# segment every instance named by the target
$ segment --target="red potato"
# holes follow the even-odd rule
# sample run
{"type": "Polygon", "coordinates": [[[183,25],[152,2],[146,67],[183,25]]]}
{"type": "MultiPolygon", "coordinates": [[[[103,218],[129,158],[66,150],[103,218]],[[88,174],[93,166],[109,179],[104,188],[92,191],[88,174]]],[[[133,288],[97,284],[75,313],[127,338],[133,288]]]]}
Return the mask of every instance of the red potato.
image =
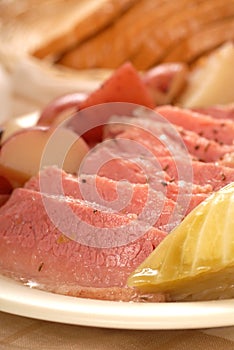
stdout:
{"type": "Polygon", "coordinates": [[[4,127],[2,126],[0,126],[0,140],[2,140],[3,135],[4,131],[4,127]]]}
{"type": "Polygon", "coordinates": [[[182,63],[166,63],[157,66],[149,70],[144,74],[142,78],[143,82],[147,88],[153,99],[156,105],[168,104],[172,102],[179,94],[185,85],[186,83],[188,72],[188,68],[186,64],[182,63]]]}
{"type": "MultiPolygon", "coordinates": [[[[44,110],[39,118],[38,125],[56,125],[68,118],[72,113],[102,104],[113,102],[131,103],[152,108],[159,104],[163,104],[171,102],[177,95],[183,87],[186,81],[187,73],[188,69],[186,64],[178,63],[162,64],[148,71],[141,77],[135,69],[130,63],[125,63],[118,69],[100,87],[89,95],[78,93],[71,94],[60,97],[51,102],[44,110]]],[[[78,113],[72,120],[72,127],[74,126],[89,144],[94,144],[102,140],[102,125],[96,126],[96,124],[104,124],[110,116],[117,112],[104,107],[102,112],[100,109],[97,111],[95,119],[93,119],[93,112],[87,112],[82,115],[78,113]],[[80,129],[85,130],[84,134],[80,133],[80,129]]],[[[122,114],[129,112],[122,107],[122,114]]]]}
{"type": "Polygon", "coordinates": [[[7,179],[13,187],[21,186],[32,176],[37,174],[40,168],[51,165],[56,165],[62,168],[69,173],[76,173],[85,154],[88,152],[89,148],[83,139],[78,137],[73,131],[62,127],[54,129],[46,127],[35,127],[20,130],[7,139],[2,145],[0,156],[0,174],[7,179]]]}
{"type": "Polygon", "coordinates": [[[101,87],[89,95],[86,100],[81,103],[81,107],[82,109],[99,104],[109,102],[125,102],[137,104],[145,106],[149,108],[154,108],[154,103],[137,70],[133,67],[131,63],[125,63],[115,71],[111,77],[105,81],[101,87]]]}
{"type": "Polygon", "coordinates": [[[47,126],[51,125],[55,123],[57,124],[65,120],[71,113],[79,110],[81,102],[85,100],[87,98],[87,94],[85,93],[74,93],[58,97],[47,105],[42,112],[38,121],[37,125],[47,126]]]}
{"type": "MultiPolygon", "coordinates": [[[[105,81],[100,87],[84,99],[82,95],[78,94],[67,95],[57,99],[48,105],[42,113],[38,121],[38,125],[53,125],[67,118],[71,112],[82,110],[98,105],[113,102],[131,103],[133,104],[142,105],[153,109],[155,105],[151,96],[138,73],[130,63],[126,63],[115,71],[112,76],[105,81]]],[[[97,114],[96,122],[92,119],[94,114],[86,112],[85,115],[85,120],[80,120],[81,114],[77,114],[76,128],[81,123],[83,124],[82,129],[87,130],[82,137],[90,144],[94,144],[102,140],[102,126],[93,127],[97,121],[99,125],[99,120],[100,114],[97,114]]],[[[101,122],[105,123],[110,116],[116,111],[106,110],[102,112],[101,122]]]]}
{"type": "Polygon", "coordinates": [[[0,207],[5,204],[10,197],[10,194],[0,194],[0,207]]]}
{"type": "Polygon", "coordinates": [[[12,120],[8,120],[6,124],[4,125],[2,134],[1,139],[1,144],[3,144],[8,137],[9,137],[16,132],[22,129],[22,126],[18,123],[16,119],[10,119],[12,120]]]}
{"type": "Polygon", "coordinates": [[[10,183],[4,176],[0,175],[0,196],[3,195],[7,195],[11,193],[12,191],[12,187],[10,183]]]}
{"type": "Polygon", "coordinates": [[[34,113],[29,114],[20,117],[7,120],[2,126],[1,144],[5,142],[7,138],[14,134],[14,133],[19,131],[25,128],[31,127],[35,126],[36,123],[38,118],[38,112],[34,112],[34,113]]]}
{"type": "MultiPolygon", "coordinates": [[[[118,107],[118,111],[128,112],[129,106],[127,104],[131,104],[142,105],[149,108],[153,108],[155,106],[152,98],[146,87],[142,81],[140,76],[133,66],[129,63],[124,63],[121,67],[117,69],[109,79],[107,79],[101,87],[89,95],[86,100],[81,103],[80,108],[83,109],[93,106],[113,102],[122,102],[122,106],[118,107]],[[126,103],[126,110],[125,111],[124,103],[126,103]]],[[[85,140],[89,143],[96,143],[102,140],[102,125],[86,132],[83,136],[85,140]]],[[[117,110],[112,110],[107,107],[104,112],[104,116],[102,118],[103,125],[117,110]]],[[[89,118],[87,118],[87,126],[89,123],[89,118]]]]}

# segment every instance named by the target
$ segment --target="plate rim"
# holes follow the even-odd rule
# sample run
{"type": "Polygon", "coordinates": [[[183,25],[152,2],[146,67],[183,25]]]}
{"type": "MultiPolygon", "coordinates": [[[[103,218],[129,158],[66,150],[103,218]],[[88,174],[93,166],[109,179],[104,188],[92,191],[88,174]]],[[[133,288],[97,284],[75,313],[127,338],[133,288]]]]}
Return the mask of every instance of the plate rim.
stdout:
{"type": "Polygon", "coordinates": [[[144,330],[168,330],[191,329],[214,328],[219,327],[234,326],[234,299],[211,301],[194,302],[150,303],[122,302],[89,299],[60,295],[28,287],[9,278],[0,275],[0,311],[39,320],[68,324],[73,325],[119,329],[144,330]]]}

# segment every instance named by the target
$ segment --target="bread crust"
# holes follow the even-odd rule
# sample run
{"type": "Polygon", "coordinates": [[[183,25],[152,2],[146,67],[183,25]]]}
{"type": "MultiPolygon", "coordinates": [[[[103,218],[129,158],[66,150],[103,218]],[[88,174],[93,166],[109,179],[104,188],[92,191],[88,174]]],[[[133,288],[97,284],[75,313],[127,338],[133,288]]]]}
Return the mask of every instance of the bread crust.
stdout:
{"type": "MultiPolygon", "coordinates": [[[[234,17],[234,0],[215,0],[209,1],[199,0],[187,1],[189,0],[168,1],[146,0],[140,1],[121,17],[112,25],[89,40],[84,42],[65,54],[60,61],[61,64],[77,69],[102,67],[112,68],[116,68],[126,60],[130,60],[138,70],[145,70],[162,61],[178,61],[189,62],[195,58],[200,56],[204,51],[203,46],[207,46],[205,42],[199,42],[196,52],[190,51],[190,45],[183,45],[184,42],[188,43],[191,38],[204,31],[204,41],[207,41],[206,37],[209,33],[209,27],[215,29],[210,31],[212,36],[213,30],[218,39],[217,44],[211,45],[210,49],[214,48],[227,40],[234,39],[234,32],[231,25],[225,24],[229,33],[225,33],[225,25],[220,25],[220,21],[227,22],[234,17]],[[175,54],[170,57],[169,54],[175,50],[175,54]],[[181,46],[181,50],[177,49],[177,45],[181,46]]],[[[201,33],[199,40],[203,40],[203,37],[201,33]]]]}
{"type": "Polygon", "coordinates": [[[31,54],[37,57],[42,58],[49,56],[53,59],[58,55],[67,50],[72,46],[79,43],[98,32],[99,30],[108,25],[137,1],[138,0],[54,0],[20,0],[11,0],[7,6],[5,2],[0,3],[0,25],[1,29],[0,36],[1,48],[11,51],[15,51],[21,54],[31,54]]]}
{"type": "Polygon", "coordinates": [[[228,41],[232,41],[234,37],[234,18],[226,18],[228,19],[221,20],[217,22],[213,22],[205,28],[182,41],[175,47],[171,50],[163,60],[165,62],[172,62],[179,59],[185,62],[191,63],[201,56],[208,53],[212,51],[219,46],[224,42],[228,41]]]}
{"type": "Polygon", "coordinates": [[[234,0],[97,0],[43,0],[39,2],[35,0],[11,0],[9,7],[0,3],[0,23],[1,29],[0,38],[1,44],[0,51],[29,54],[37,58],[49,60],[52,64],[56,63],[74,69],[82,70],[102,68],[115,69],[128,60],[139,70],[146,70],[162,62],[192,62],[205,53],[214,49],[225,42],[234,40],[233,22],[234,18],[234,0]]]}
{"type": "Polygon", "coordinates": [[[39,58],[43,58],[49,55],[58,56],[62,53],[78,45],[92,36],[97,34],[101,30],[109,25],[126,11],[130,7],[138,0],[106,0],[97,2],[93,10],[94,11],[89,11],[88,15],[80,18],[70,29],[60,36],[52,40],[33,52],[33,56],[34,55],[39,58]]]}
{"type": "MultiPolygon", "coordinates": [[[[151,41],[145,41],[141,47],[138,54],[132,59],[133,64],[139,69],[146,69],[160,62],[178,61],[189,62],[186,57],[191,55],[188,48],[183,48],[177,56],[169,59],[164,59],[172,50],[177,48],[183,41],[189,42],[192,36],[196,36],[196,33],[206,31],[207,26],[211,26],[216,27],[218,21],[224,20],[228,18],[234,18],[234,0],[209,0],[207,1],[190,1],[191,6],[188,8],[184,7],[184,9],[175,15],[167,19],[160,27],[160,29],[152,28],[151,33],[151,41]]],[[[226,41],[227,37],[221,28],[217,28],[217,33],[220,38],[220,44],[226,41]]],[[[199,48],[204,44],[200,41],[197,48],[197,57],[203,53],[203,49],[199,53],[199,48]]],[[[234,39],[234,32],[229,33],[229,38],[234,39]]],[[[147,33],[150,34],[150,28],[147,33]]]]}
{"type": "MultiPolygon", "coordinates": [[[[83,43],[64,55],[60,61],[61,64],[77,69],[102,67],[112,68],[116,68],[127,60],[131,60],[137,53],[144,42],[151,42],[150,37],[146,31],[151,31],[155,27],[159,29],[162,22],[166,18],[171,16],[175,13],[176,9],[180,9],[189,4],[189,0],[177,0],[176,2],[169,0],[138,0],[138,2],[133,6],[111,26],[89,40],[83,43]]],[[[143,58],[147,61],[147,57],[143,58]]]]}

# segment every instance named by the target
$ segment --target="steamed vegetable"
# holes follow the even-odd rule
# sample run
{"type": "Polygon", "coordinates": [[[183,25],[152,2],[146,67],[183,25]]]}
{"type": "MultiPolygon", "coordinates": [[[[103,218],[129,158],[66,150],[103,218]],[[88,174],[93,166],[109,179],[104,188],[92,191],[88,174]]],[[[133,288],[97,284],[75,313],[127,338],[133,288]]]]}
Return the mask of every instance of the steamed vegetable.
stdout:
{"type": "Polygon", "coordinates": [[[177,228],[169,235],[164,240],[154,251],[131,275],[128,280],[128,285],[146,292],[155,293],[162,292],[167,294],[170,300],[207,300],[223,298],[234,298],[234,292],[234,184],[233,182],[211,196],[191,212],[177,228]]]}

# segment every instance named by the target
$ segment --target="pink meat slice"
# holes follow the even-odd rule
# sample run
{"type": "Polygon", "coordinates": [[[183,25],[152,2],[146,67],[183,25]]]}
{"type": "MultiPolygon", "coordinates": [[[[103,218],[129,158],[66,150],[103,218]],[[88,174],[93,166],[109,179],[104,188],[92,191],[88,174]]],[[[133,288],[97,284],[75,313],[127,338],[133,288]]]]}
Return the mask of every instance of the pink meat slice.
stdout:
{"type": "MultiPolygon", "coordinates": [[[[175,127],[170,125],[167,123],[162,123],[155,121],[155,123],[150,119],[144,118],[143,120],[144,114],[143,117],[138,118],[130,117],[123,117],[115,116],[110,119],[104,130],[104,139],[114,139],[116,144],[118,141],[118,146],[119,150],[136,154],[143,157],[173,156],[174,152],[176,152],[182,155],[186,150],[182,141],[177,132],[175,127]],[[129,140],[129,142],[125,141],[126,145],[124,150],[124,142],[117,139],[124,139],[129,140]]],[[[109,147],[113,147],[110,143],[109,147]]]]}
{"type": "MultiPolygon", "coordinates": [[[[147,143],[147,147],[142,147],[146,139],[142,134],[142,130],[138,128],[137,133],[133,123],[127,124],[112,123],[109,130],[109,125],[106,127],[105,137],[113,137],[124,129],[126,131],[121,134],[119,139],[107,140],[108,144],[104,143],[89,154],[85,162],[88,164],[87,168],[95,164],[96,160],[103,157],[109,159],[114,158],[108,162],[99,170],[98,175],[110,178],[116,180],[121,180],[123,172],[128,171],[128,159],[126,162],[125,158],[129,158],[133,161],[143,164],[147,177],[144,177],[150,187],[157,191],[163,191],[167,197],[173,200],[177,203],[177,207],[184,208],[179,210],[188,213],[206,198],[211,193],[212,187],[209,185],[200,186],[196,184],[192,184],[193,177],[188,176],[188,169],[193,166],[190,164],[191,160],[188,155],[189,160],[182,158],[180,164],[180,181],[178,182],[178,177],[165,175],[167,165],[161,162],[161,154],[156,147],[156,157],[153,156],[154,149],[151,143],[147,143]],[[135,145],[131,148],[131,143],[123,144],[124,139],[131,142],[133,140],[142,146],[138,149],[135,145]],[[157,176],[159,168],[163,173],[164,179],[157,176]],[[149,153],[151,147],[152,151],[149,153]]],[[[131,176],[126,176],[127,180],[133,183],[141,183],[138,178],[138,172],[131,176]]],[[[169,157],[171,160],[173,163],[173,158],[169,157]]],[[[175,164],[175,169],[178,169],[175,164]]],[[[92,173],[95,173],[94,168],[92,173]]]]}
{"type": "Polygon", "coordinates": [[[197,113],[188,109],[183,109],[178,107],[168,106],[163,106],[155,109],[155,111],[164,117],[170,122],[174,124],[182,127],[185,129],[193,131],[206,138],[220,143],[221,144],[233,144],[234,136],[234,122],[229,119],[216,119],[211,117],[207,115],[202,115],[201,113],[197,113]]]}
{"type": "MultiPolygon", "coordinates": [[[[197,161],[192,161],[193,175],[193,183],[199,185],[201,187],[209,185],[208,192],[210,187],[213,189],[210,191],[216,191],[228,184],[234,181],[234,168],[231,168],[219,165],[215,163],[205,163],[197,161]]],[[[161,157],[160,161],[166,171],[167,171],[168,175],[177,179],[177,172],[174,161],[169,157],[161,157]]],[[[177,162],[178,163],[182,160],[178,159],[177,162]]]]}
{"type": "MultiPolygon", "coordinates": [[[[180,211],[176,213],[180,217],[179,213],[184,213],[181,215],[187,214],[210,195],[213,189],[213,187],[209,184],[203,183],[203,185],[192,183],[187,183],[183,181],[177,181],[176,178],[170,178],[169,181],[162,180],[158,181],[158,180],[151,177],[147,183],[144,182],[143,185],[149,185],[152,190],[162,192],[170,200],[177,203],[177,209],[180,211]],[[187,206],[187,210],[183,209],[187,206]]],[[[110,163],[99,173],[100,177],[104,176],[117,181],[121,181],[121,170],[118,174],[119,164],[123,165],[123,161],[119,163],[114,161],[110,163]],[[117,169],[114,177],[111,170],[113,168],[117,169]]],[[[128,178],[129,181],[134,184],[138,184],[138,176],[130,179],[128,178]]],[[[167,231],[171,229],[171,226],[165,227],[163,228],[167,231]]],[[[171,176],[174,173],[170,173],[171,176]]]]}
{"type": "MultiPolygon", "coordinates": [[[[155,156],[167,156],[165,150],[162,151],[157,145],[158,122],[152,114],[150,120],[145,114],[144,118],[121,117],[117,116],[110,118],[111,123],[106,125],[105,130],[105,138],[127,137],[130,139],[141,140],[145,143],[148,138],[148,130],[156,140],[151,141],[149,146],[155,156]]],[[[174,130],[176,135],[177,133],[178,143],[184,143],[188,151],[195,159],[207,162],[215,161],[221,159],[225,154],[234,153],[234,145],[221,145],[217,142],[201,136],[196,133],[177,126],[174,130]]],[[[171,142],[175,142],[175,137],[171,142]]],[[[181,149],[181,153],[184,153],[183,149],[181,149]]],[[[170,140],[168,142],[169,145],[170,140]]]]}
{"type": "MultiPolygon", "coordinates": [[[[177,170],[180,169],[182,174],[188,172],[188,167],[191,166],[193,171],[193,175],[192,180],[195,186],[193,188],[193,193],[201,193],[200,199],[193,197],[194,203],[192,207],[196,206],[196,198],[199,204],[206,196],[204,192],[208,193],[213,190],[217,190],[234,180],[233,165],[234,154],[233,149],[233,145],[219,145],[218,143],[200,136],[195,133],[176,126],[176,130],[181,134],[181,137],[191,153],[198,156],[203,157],[203,161],[191,160],[190,164],[183,156],[181,157],[175,156],[175,157],[160,155],[157,149],[155,153],[152,145],[152,149],[158,162],[163,170],[167,172],[171,179],[177,181],[181,180],[177,170]],[[202,192],[202,187],[207,186],[211,187],[202,192]],[[219,162],[212,163],[211,160],[219,160],[219,162]],[[202,162],[207,160],[207,164],[202,162]],[[200,188],[196,187],[196,185],[200,185],[200,188]],[[193,148],[196,149],[194,153],[193,148]],[[200,154],[195,152],[201,152],[200,154]]],[[[153,135],[157,135],[157,130],[158,122],[153,114],[144,113],[144,118],[140,119],[141,114],[136,114],[136,118],[116,117],[112,117],[110,124],[106,126],[105,133],[105,137],[125,137],[130,139],[134,137],[136,128],[139,134],[138,142],[144,142],[144,133],[149,127],[153,135]],[[122,123],[120,122],[122,118],[122,123]]],[[[172,142],[174,138],[171,136],[172,142]]],[[[175,199],[173,196],[169,198],[175,199]]]]}
{"type": "MultiPolygon", "coordinates": [[[[32,178],[26,183],[25,188],[52,195],[63,196],[69,196],[77,199],[81,199],[108,207],[118,213],[129,214],[136,214],[139,220],[146,222],[151,225],[166,231],[171,231],[184,217],[182,208],[178,206],[174,200],[168,198],[160,191],[155,191],[147,184],[132,184],[126,181],[114,181],[110,179],[93,175],[82,175],[78,178],[67,174],[56,167],[48,167],[38,175],[32,178]]],[[[162,184],[162,189],[166,189],[162,184]]]]}
{"type": "MultiPolygon", "coordinates": [[[[171,143],[171,149],[166,152],[161,152],[160,148],[157,145],[157,139],[154,144],[154,137],[150,140],[148,137],[148,133],[149,132],[137,127],[130,127],[121,133],[117,135],[112,141],[113,145],[115,145],[115,149],[112,145],[112,154],[114,154],[124,158],[131,155],[132,159],[140,159],[137,161],[144,163],[151,162],[158,171],[160,170],[164,174],[165,172],[164,168],[160,162],[160,157],[167,157],[173,159],[179,158],[183,159],[184,167],[187,171],[186,173],[182,168],[183,175],[181,174],[183,178],[187,180],[190,174],[188,172],[192,159],[188,153],[184,145],[182,145],[182,140],[177,149],[171,143]],[[134,145],[135,141],[142,149],[141,153],[137,152],[137,150],[134,150],[134,145]],[[121,147],[124,142],[129,143],[129,151],[127,148],[123,150],[123,147],[121,147]],[[131,149],[130,147],[133,141],[134,142],[131,149]]],[[[153,176],[153,170],[152,172],[147,173],[149,177],[153,176]]],[[[112,132],[111,137],[115,137],[112,132]]],[[[170,140],[168,140],[168,145],[170,145],[170,140]]],[[[167,176],[164,175],[165,181],[167,176]]],[[[172,180],[172,178],[169,178],[168,181],[172,180]]]]}
{"type": "Polygon", "coordinates": [[[199,135],[191,131],[186,130],[182,128],[177,129],[187,148],[190,154],[199,160],[203,162],[213,162],[221,159],[225,154],[229,154],[234,152],[234,145],[221,145],[217,142],[213,140],[208,140],[207,138],[199,136],[199,135]]]}
{"type": "MultiPolygon", "coordinates": [[[[131,161],[117,157],[108,161],[104,164],[102,165],[97,174],[101,177],[105,177],[114,180],[118,181],[121,180],[126,180],[132,183],[136,183],[145,184],[147,183],[147,175],[144,171],[138,164],[134,162],[134,158],[131,161]]],[[[91,171],[87,173],[90,174],[96,174],[96,171],[91,171]]],[[[88,162],[91,162],[92,158],[93,157],[90,157],[88,162]]],[[[96,159],[95,155],[94,157],[94,161],[96,159]]]]}
{"type": "MultiPolygon", "coordinates": [[[[178,186],[174,183],[174,179],[168,175],[159,162],[160,158],[150,156],[147,152],[140,154],[132,148],[120,148],[121,143],[118,139],[114,139],[113,142],[107,144],[102,144],[96,149],[89,153],[82,165],[80,173],[85,174],[97,174],[101,177],[105,177],[117,181],[126,180],[135,184],[149,184],[154,190],[166,193],[168,198],[176,197],[178,193],[178,186]],[[103,160],[103,165],[99,168],[95,165],[100,158],[109,159],[106,163],[103,160]]],[[[184,190],[191,191],[186,186],[184,190]]],[[[138,140],[138,144],[140,144],[142,140],[138,140]]],[[[120,141],[124,141],[124,137],[123,139],[120,141]]]]}
{"type": "MultiPolygon", "coordinates": [[[[152,132],[152,135],[157,135],[157,130],[153,128],[158,124],[150,120],[150,124],[144,122],[145,120],[135,118],[119,117],[114,117],[110,119],[111,123],[106,126],[105,131],[105,138],[117,137],[116,141],[112,145],[112,152],[114,153],[114,144],[115,146],[115,153],[117,153],[119,149],[118,144],[119,139],[134,140],[142,144],[154,154],[156,160],[162,170],[167,172],[167,166],[169,165],[160,159],[170,159],[170,167],[173,163],[173,168],[175,172],[168,173],[170,180],[158,182],[152,180],[148,182],[152,188],[159,190],[159,183],[164,185],[166,188],[166,195],[181,205],[182,207],[187,206],[186,214],[187,214],[210,195],[213,189],[211,185],[205,184],[201,185],[197,184],[187,184],[186,181],[193,182],[193,173],[190,179],[186,176],[189,166],[192,166],[192,161],[183,157],[184,154],[182,149],[182,157],[177,159],[172,157],[161,157],[162,154],[167,154],[164,152],[160,152],[159,148],[156,147],[153,141],[149,142],[147,136],[149,126],[152,132]],[[180,176],[178,179],[178,169],[180,169],[180,176]],[[189,204],[186,197],[190,196],[189,204]],[[123,123],[120,123],[122,119],[123,123]]],[[[129,151],[135,158],[138,154],[133,153],[133,148],[129,151]]],[[[146,153],[141,153],[141,156],[149,157],[150,155],[146,153]]],[[[176,137],[171,136],[172,142],[176,140],[176,137]]],[[[124,156],[128,150],[124,149],[124,156]]],[[[180,149],[180,144],[177,148],[180,149]]],[[[198,136],[200,140],[202,138],[198,136]]],[[[225,146],[228,148],[231,146],[225,146]]]]}
{"type": "Polygon", "coordinates": [[[222,166],[234,168],[234,151],[233,153],[229,153],[223,156],[222,159],[220,159],[217,163],[217,164],[222,166]]]}
{"type": "MultiPolygon", "coordinates": [[[[44,194],[26,189],[16,189],[6,204],[0,208],[0,253],[1,257],[0,266],[0,272],[30,284],[35,284],[39,288],[58,293],[87,297],[93,297],[102,299],[123,300],[139,299],[137,292],[126,287],[126,280],[129,275],[155,248],[165,238],[165,233],[157,229],[140,225],[132,216],[116,214],[107,209],[103,209],[88,202],[44,194]],[[133,228],[137,228],[143,235],[131,239],[129,243],[119,246],[114,246],[116,240],[123,240],[129,232],[132,236],[136,232],[133,228]],[[112,242],[112,246],[104,247],[91,246],[86,243],[94,242],[105,243],[105,231],[108,235],[108,243],[112,242]],[[75,216],[75,219],[67,218],[67,208],[71,209],[75,216]],[[80,224],[76,224],[77,216],[81,219],[80,224]],[[95,233],[95,238],[90,236],[90,232],[95,233]],[[82,231],[86,224],[88,230],[82,231]],[[128,226],[132,223],[133,225],[129,231],[128,226]],[[80,242],[83,238],[86,244],[80,242]],[[119,231],[123,226],[125,230],[119,231]],[[93,232],[90,228],[95,228],[93,232]]],[[[160,301],[165,297],[156,294],[152,299],[160,301]]]]}
{"type": "Polygon", "coordinates": [[[164,181],[169,181],[170,179],[167,173],[163,170],[155,157],[152,157],[152,153],[149,154],[149,151],[145,152],[144,147],[137,141],[137,148],[134,143],[134,147],[130,147],[129,142],[125,143],[124,139],[121,140],[113,139],[101,144],[90,152],[88,154],[83,161],[80,168],[79,173],[84,174],[94,174],[100,176],[109,178],[113,180],[127,180],[132,183],[140,183],[144,184],[149,182],[152,177],[157,182],[164,181]],[[138,146],[142,150],[138,152],[138,146]]]}
{"type": "MultiPolygon", "coordinates": [[[[184,157],[184,153],[182,153],[181,157],[162,156],[158,149],[155,149],[153,143],[150,144],[147,144],[147,149],[150,149],[151,153],[142,152],[141,157],[146,157],[147,161],[152,158],[159,168],[168,173],[170,179],[159,182],[168,188],[167,189],[167,196],[170,198],[175,200],[178,194],[178,186],[183,186],[186,192],[186,182],[193,182],[193,161],[187,153],[187,157],[184,157]],[[174,170],[169,173],[167,167],[170,166],[174,170]],[[191,168],[191,176],[188,176],[189,168],[191,168]]],[[[111,119],[111,124],[106,125],[105,133],[105,137],[116,137],[115,142],[111,143],[111,148],[112,154],[120,154],[125,157],[128,151],[127,149],[121,149],[122,152],[119,152],[120,147],[118,146],[123,139],[130,140],[137,140],[141,145],[145,143],[146,136],[145,132],[148,133],[148,125],[139,119],[135,118],[115,117],[111,119]],[[125,122],[120,123],[121,119],[125,122]],[[141,128],[145,126],[145,130],[141,128]]],[[[205,194],[209,194],[212,190],[211,185],[206,185],[199,186],[199,184],[193,184],[192,188],[192,192],[194,195],[201,194],[201,198],[206,198],[205,194]]],[[[155,181],[152,185],[152,179],[150,178],[147,182],[155,189],[160,190],[159,183],[155,181]]],[[[150,120],[150,128],[155,135],[158,130],[154,130],[155,126],[153,121],[150,120]]],[[[137,153],[132,148],[129,152],[132,157],[137,157],[137,153]]],[[[191,193],[191,187],[189,187],[187,193],[191,193]]],[[[227,145],[228,148],[231,147],[227,145]]]]}
{"type": "Polygon", "coordinates": [[[194,108],[193,110],[196,112],[211,116],[211,117],[221,119],[230,119],[234,121],[234,103],[226,105],[218,105],[207,107],[194,108]]]}

